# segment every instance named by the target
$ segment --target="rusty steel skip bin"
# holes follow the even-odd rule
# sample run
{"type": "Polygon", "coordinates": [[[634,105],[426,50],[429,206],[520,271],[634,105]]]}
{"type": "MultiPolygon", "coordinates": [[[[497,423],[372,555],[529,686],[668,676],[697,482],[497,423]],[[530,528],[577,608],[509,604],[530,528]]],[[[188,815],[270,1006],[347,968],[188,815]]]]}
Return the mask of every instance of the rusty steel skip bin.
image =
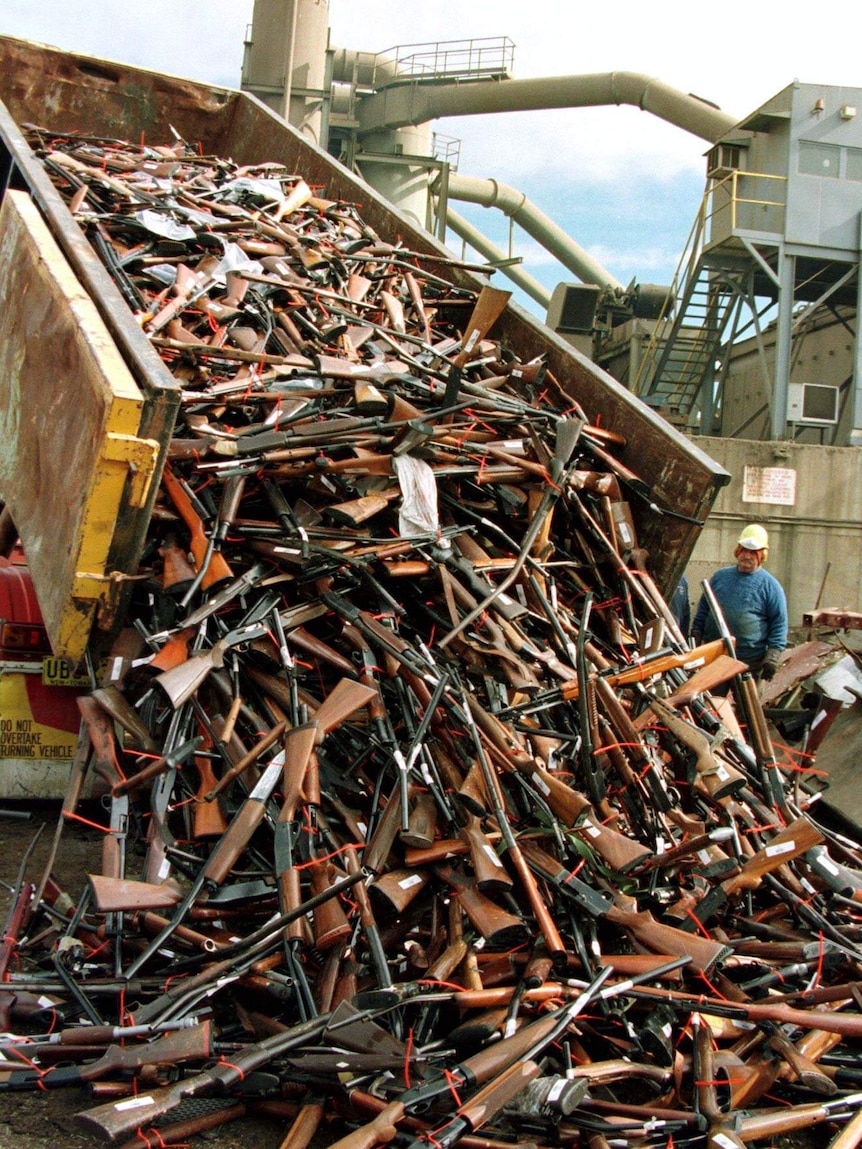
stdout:
{"type": "MultiPolygon", "coordinates": [[[[176,132],[208,153],[228,156],[240,163],[275,161],[291,167],[330,198],[359,202],[364,218],[383,237],[422,252],[450,253],[324,152],[309,143],[252,96],[0,36],[0,161],[6,174],[4,185],[29,197],[114,345],[91,361],[89,424],[76,417],[82,387],[79,369],[51,371],[51,355],[43,356],[38,379],[29,377],[30,347],[13,346],[5,355],[2,373],[11,370],[15,382],[4,383],[5,429],[14,428],[20,414],[37,408],[39,416],[30,416],[32,438],[12,437],[3,452],[0,495],[7,503],[29,553],[39,552],[32,573],[54,652],[79,660],[93,622],[108,631],[122,611],[124,579],[136,570],[179,399],[176,386],[71,215],[32,156],[16,125],[30,122],[50,129],[155,143],[172,140],[176,132]],[[76,435],[93,435],[98,445],[78,471],[68,474],[64,495],[74,503],[86,489],[92,496],[87,505],[64,506],[59,517],[53,494],[40,477],[43,462],[52,462],[50,483],[60,482],[76,435]],[[117,405],[137,406],[137,416],[125,408],[122,429],[109,427],[117,405]],[[80,560],[51,563],[50,556],[82,555],[80,560]],[[101,504],[103,487],[110,492],[110,503],[101,504]],[[130,378],[114,367],[120,359],[130,378]]],[[[639,535],[660,586],[671,590],[684,567],[704,519],[728,473],[602,371],[515,304],[510,302],[498,326],[500,337],[524,362],[543,354],[558,381],[609,430],[625,438],[622,462],[638,474],[634,503],[639,535]],[[673,515],[656,512],[656,508],[673,508],[673,515]]],[[[463,268],[442,266],[439,273],[459,286],[478,288],[481,283],[463,268]]],[[[38,330],[27,330],[27,308],[22,306],[20,338],[39,340],[38,330]]],[[[77,318],[70,318],[62,340],[75,342],[77,318]]],[[[0,342],[9,340],[5,308],[0,324],[0,342]]],[[[64,293],[53,284],[48,290],[62,303],[64,293]]],[[[8,274],[16,274],[15,259],[9,259],[8,274]]]]}

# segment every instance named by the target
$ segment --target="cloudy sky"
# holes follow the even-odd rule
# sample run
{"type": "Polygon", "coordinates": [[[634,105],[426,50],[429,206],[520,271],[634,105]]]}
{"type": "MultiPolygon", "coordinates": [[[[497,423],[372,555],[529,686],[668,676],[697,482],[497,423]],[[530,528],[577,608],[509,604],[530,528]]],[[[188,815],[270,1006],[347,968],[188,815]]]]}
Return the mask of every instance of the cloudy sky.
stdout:
{"type": "MultiPolygon", "coordinates": [[[[852,4],[839,13],[794,18],[784,0],[753,0],[742,19],[730,19],[731,10],[696,6],[689,0],[665,0],[660,6],[625,0],[608,5],[571,0],[473,0],[457,4],[421,4],[406,0],[328,0],[332,45],[377,52],[401,44],[506,36],[514,43],[514,75],[523,78],[626,70],[651,75],[684,92],[693,92],[741,118],[793,80],[862,87],[858,48],[862,14],[852,4]]],[[[703,192],[704,142],[630,106],[456,118],[437,122],[438,131],[462,139],[460,173],[498,180],[519,188],[622,282],[670,282],[703,192]]],[[[254,0],[141,0],[0,0],[0,32],[227,86],[238,86],[244,33],[251,20],[254,0]]],[[[526,269],[550,289],[560,279],[573,278],[517,229],[513,241],[526,269]]],[[[503,247],[508,243],[508,223],[495,210],[463,205],[458,209],[503,247]]]]}

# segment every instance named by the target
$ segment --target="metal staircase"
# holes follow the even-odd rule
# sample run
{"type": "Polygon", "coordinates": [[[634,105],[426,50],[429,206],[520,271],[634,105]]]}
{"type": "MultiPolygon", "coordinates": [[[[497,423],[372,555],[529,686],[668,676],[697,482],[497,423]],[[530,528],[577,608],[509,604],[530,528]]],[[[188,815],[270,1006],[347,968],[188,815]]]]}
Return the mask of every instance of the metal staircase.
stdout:
{"type": "MultiPolygon", "coordinates": [[[[705,211],[701,210],[697,217],[670,292],[668,308],[658,321],[640,367],[634,389],[645,402],[659,410],[669,421],[682,425],[689,425],[715,379],[719,352],[730,320],[738,304],[750,297],[750,259],[722,248],[705,251],[703,245],[705,211]]],[[[705,405],[712,406],[708,396],[705,405]]]]}

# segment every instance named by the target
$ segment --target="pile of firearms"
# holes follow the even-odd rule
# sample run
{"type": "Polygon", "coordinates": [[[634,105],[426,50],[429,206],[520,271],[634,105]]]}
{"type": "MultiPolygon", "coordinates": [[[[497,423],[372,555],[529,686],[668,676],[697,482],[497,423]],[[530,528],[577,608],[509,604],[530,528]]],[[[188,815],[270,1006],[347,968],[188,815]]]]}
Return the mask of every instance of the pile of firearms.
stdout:
{"type": "Polygon", "coordinates": [[[81,705],[82,733],[51,859],[89,781],[106,801],[102,866],[73,901],[51,875],[19,883],[2,944],[2,1028],[28,1034],[3,1040],[2,1090],[88,1083],[93,1097],[80,1120],[123,1145],[166,1145],[255,1109],[282,1119],[282,1149],[322,1143],[361,1149],[387,1142],[497,1149],[511,1143],[736,1147],[815,1123],[841,1130],[836,1146],[859,1139],[862,847],[818,822],[798,768],[776,758],[753,679],[724,640],[690,651],[648,573],[624,492],[631,481],[614,436],[596,425],[538,361],[523,363],[491,337],[507,293],[456,288],[435,273],[435,260],[379,239],[354,205],[330,200],[275,164],[246,171],[178,144],[158,149],[33,131],[30,140],[183,390],[182,409],[126,623],[81,705]]]}

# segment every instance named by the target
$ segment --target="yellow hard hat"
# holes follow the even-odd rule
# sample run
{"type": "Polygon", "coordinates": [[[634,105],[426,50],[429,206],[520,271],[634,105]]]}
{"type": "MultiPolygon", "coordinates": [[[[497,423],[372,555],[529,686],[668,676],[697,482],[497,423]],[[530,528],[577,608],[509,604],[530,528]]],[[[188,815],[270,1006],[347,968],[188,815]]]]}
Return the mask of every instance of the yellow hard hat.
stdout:
{"type": "Polygon", "coordinates": [[[749,550],[768,550],[769,543],[768,534],[765,528],[757,524],[752,524],[745,527],[739,537],[737,545],[749,550]]]}

